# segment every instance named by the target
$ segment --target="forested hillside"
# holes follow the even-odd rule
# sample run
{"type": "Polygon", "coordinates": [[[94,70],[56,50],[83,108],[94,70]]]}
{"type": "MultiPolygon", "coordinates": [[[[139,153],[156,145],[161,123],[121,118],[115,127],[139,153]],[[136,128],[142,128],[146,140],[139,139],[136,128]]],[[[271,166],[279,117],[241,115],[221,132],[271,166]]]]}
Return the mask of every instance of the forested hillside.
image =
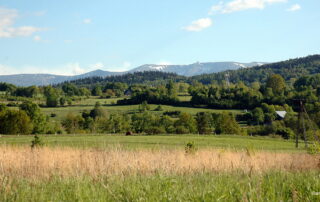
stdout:
{"type": "Polygon", "coordinates": [[[186,77],[177,75],[178,74],[156,71],[147,71],[143,72],[140,72],[130,73],[122,75],[118,75],[105,77],[90,77],[62,83],[63,84],[59,84],[56,86],[61,86],[65,83],[70,83],[74,84],[78,86],[86,87],[90,87],[94,86],[98,84],[103,86],[111,82],[118,82],[125,83],[129,85],[134,84],[164,84],[168,82],[170,80],[177,82],[182,81],[187,79],[186,77]]]}
{"type": "MultiPolygon", "coordinates": [[[[182,76],[172,73],[157,71],[149,71],[137,72],[120,75],[116,75],[104,77],[91,77],[70,81],[69,82],[81,87],[86,87],[91,88],[98,84],[103,86],[109,82],[117,82],[126,83],[127,85],[136,84],[146,84],[154,86],[155,85],[165,84],[170,80],[177,82],[185,82],[191,84],[197,81],[203,84],[218,83],[224,82],[228,79],[232,83],[242,82],[248,84],[255,82],[265,83],[270,75],[277,74],[281,75],[287,82],[293,79],[292,84],[296,78],[297,79],[303,76],[320,73],[320,55],[313,55],[311,56],[303,57],[280,62],[267,64],[250,68],[243,68],[235,70],[230,70],[222,72],[210,74],[205,74],[197,76],[189,77],[182,76]]],[[[67,82],[61,83],[56,86],[61,86],[67,82]]]]}
{"type": "Polygon", "coordinates": [[[320,55],[307,56],[307,57],[292,59],[285,61],[274,63],[266,64],[261,66],[257,66],[250,68],[242,68],[242,69],[226,71],[212,74],[207,74],[191,77],[191,79],[196,80],[204,84],[208,84],[212,82],[212,81],[216,81],[220,82],[226,80],[226,73],[228,75],[230,82],[235,83],[241,81],[247,84],[258,81],[258,82],[265,83],[269,75],[275,74],[279,74],[287,81],[291,79],[296,79],[302,76],[310,75],[320,73],[320,55]]]}

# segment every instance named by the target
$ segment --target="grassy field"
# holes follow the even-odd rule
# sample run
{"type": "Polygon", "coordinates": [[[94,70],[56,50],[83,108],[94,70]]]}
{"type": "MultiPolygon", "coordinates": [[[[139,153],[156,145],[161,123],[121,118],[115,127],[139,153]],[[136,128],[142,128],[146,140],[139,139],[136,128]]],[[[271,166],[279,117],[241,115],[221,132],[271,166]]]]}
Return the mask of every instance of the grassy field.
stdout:
{"type": "Polygon", "coordinates": [[[303,149],[294,149],[294,142],[277,139],[257,137],[179,135],[145,136],[100,135],[43,135],[42,138],[46,146],[33,149],[29,148],[33,136],[0,136],[0,201],[320,201],[320,155],[308,155],[303,149]],[[185,146],[187,142],[193,142],[197,149],[190,153],[186,153],[185,146]]]}
{"type": "Polygon", "coordinates": [[[275,172],[259,175],[248,175],[239,173],[229,174],[215,174],[209,173],[190,175],[181,175],[165,176],[161,175],[143,176],[107,177],[103,177],[94,180],[90,178],[68,178],[54,177],[50,180],[28,180],[19,178],[9,180],[3,177],[0,177],[2,184],[0,188],[0,200],[3,201],[258,201],[299,201],[303,202],[308,201],[319,201],[320,197],[318,194],[320,187],[319,172],[289,173],[275,172]]]}
{"type": "MultiPolygon", "coordinates": [[[[176,106],[162,105],[163,111],[154,111],[154,110],[158,105],[149,104],[150,108],[151,108],[150,112],[157,113],[162,113],[166,111],[178,111],[190,113],[194,115],[195,114],[199,112],[211,112],[220,113],[225,112],[238,113],[242,113],[242,110],[222,110],[203,108],[181,107],[176,106]]],[[[53,112],[57,116],[52,119],[58,120],[62,119],[69,113],[79,114],[84,111],[93,109],[93,106],[89,105],[90,106],[84,105],[82,106],[69,106],[65,107],[47,108],[43,108],[41,109],[45,114],[50,116],[53,112]]],[[[102,107],[105,109],[107,113],[130,113],[137,112],[139,107],[139,105],[107,105],[102,107]]]]}
{"type": "MultiPolygon", "coordinates": [[[[95,135],[43,135],[42,138],[47,146],[66,146],[84,148],[103,148],[118,147],[128,149],[139,149],[143,148],[156,149],[183,149],[188,142],[193,142],[199,149],[212,148],[237,149],[248,149],[276,151],[299,152],[304,152],[304,149],[296,149],[293,141],[263,137],[252,137],[230,136],[223,135],[221,136],[186,135],[140,136],[107,135],[95,135]]],[[[0,145],[29,145],[34,137],[32,136],[2,136],[0,139],[0,145]]]]}
{"type": "Polygon", "coordinates": [[[300,153],[289,153],[258,151],[242,151],[207,149],[202,149],[190,154],[186,154],[183,149],[173,150],[143,150],[132,151],[116,148],[105,150],[91,148],[45,147],[32,150],[28,147],[21,146],[17,147],[1,145],[0,150],[0,201],[319,201],[320,182],[319,157],[300,153]]]}

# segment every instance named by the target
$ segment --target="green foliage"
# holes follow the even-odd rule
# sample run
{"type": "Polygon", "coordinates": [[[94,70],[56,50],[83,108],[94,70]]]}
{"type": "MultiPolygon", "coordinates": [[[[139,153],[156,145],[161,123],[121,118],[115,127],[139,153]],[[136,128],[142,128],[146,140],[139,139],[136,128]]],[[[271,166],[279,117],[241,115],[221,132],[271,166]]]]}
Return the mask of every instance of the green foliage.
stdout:
{"type": "Polygon", "coordinates": [[[60,106],[64,106],[66,102],[66,98],[65,97],[61,97],[59,100],[60,106]]]}
{"type": "Polygon", "coordinates": [[[214,115],[215,128],[215,132],[218,134],[241,134],[240,127],[236,121],[234,116],[231,114],[225,113],[221,113],[223,114],[218,114],[214,115]]]}
{"type": "Polygon", "coordinates": [[[26,97],[32,98],[32,97],[36,96],[39,92],[39,91],[38,87],[34,86],[29,86],[31,87],[19,87],[14,90],[11,94],[15,96],[26,97]]]}
{"type": "Polygon", "coordinates": [[[163,111],[163,109],[161,105],[159,105],[153,110],[156,111],[163,111]]]}
{"type": "Polygon", "coordinates": [[[192,87],[189,91],[192,97],[191,102],[194,106],[201,105],[205,105],[211,107],[209,108],[226,109],[236,108],[239,109],[251,109],[255,107],[260,105],[263,97],[260,91],[248,87],[242,83],[238,83],[237,85],[227,86],[229,87],[213,85],[206,86],[199,84],[196,86],[192,87]]]}
{"type": "Polygon", "coordinates": [[[33,148],[42,147],[44,144],[42,140],[39,136],[35,135],[33,140],[31,142],[31,146],[32,150],[33,148]]]}
{"type": "Polygon", "coordinates": [[[44,94],[46,97],[46,103],[47,107],[57,107],[58,105],[58,93],[56,89],[50,86],[48,86],[44,88],[44,94]]]}
{"type": "Polygon", "coordinates": [[[143,101],[139,106],[139,109],[137,109],[141,112],[149,111],[150,110],[150,106],[148,105],[147,101],[143,101]]]}
{"type": "Polygon", "coordinates": [[[102,94],[102,87],[100,85],[96,85],[92,90],[92,92],[91,92],[93,96],[101,96],[102,94]]]}
{"type": "Polygon", "coordinates": [[[101,102],[96,102],[95,106],[93,107],[95,108],[90,111],[90,116],[94,119],[96,119],[98,117],[102,117],[106,115],[106,113],[104,109],[102,107],[100,103],[101,102]]]}
{"type": "Polygon", "coordinates": [[[7,109],[0,111],[0,134],[29,134],[32,132],[33,126],[31,121],[29,117],[25,111],[21,110],[5,110],[7,109]]]}
{"type": "Polygon", "coordinates": [[[185,147],[185,153],[188,154],[196,154],[194,153],[198,150],[197,149],[194,142],[188,142],[185,147]]]}
{"type": "Polygon", "coordinates": [[[99,176],[99,178],[82,177],[66,178],[55,176],[45,179],[32,180],[15,177],[9,179],[1,176],[0,201],[24,201],[27,199],[30,201],[217,201],[218,198],[224,201],[319,201],[319,197],[316,193],[320,188],[318,176],[320,172],[284,172],[270,171],[272,172],[251,175],[240,172],[222,173],[211,172],[211,173],[204,172],[192,174],[170,175],[155,174],[149,175],[110,176],[99,176]]]}
{"type": "Polygon", "coordinates": [[[32,133],[35,134],[43,134],[47,133],[48,128],[47,127],[47,123],[48,121],[46,116],[42,114],[40,109],[38,105],[29,101],[25,101],[27,102],[23,102],[20,106],[20,109],[25,111],[30,118],[33,124],[33,129],[32,133]]]}
{"type": "Polygon", "coordinates": [[[196,126],[196,122],[195,120],[190,114],[186,113],[181,113],[179,116],[178,120],[174,123],[175,128],[176,126],[177,133],[182,134],[186,134],[190,133],[190,134],[198,132],[197,131],[196,126]]]}
{"type": "Polygon", "coordinates": [[[257,124],[264,123],[265,118],[263,110],[259,107],[257,108],[255,108],[252,113],[252,116],[253,122],[257,124]]]}
{"type": "Polygon", "coordinates": [[[207,112],[200,112],[196,114],[197,127],[199,134],[211,134],[213,131],[213,119],[211,114],[207,112]]]}
{"type": "Polygon", "coordinates": [[[286,81],[288,81],[293,78],[297,78],[308,75],[313,74],[320,73],[320,68],[319,70],[320,62],[319,64],[320,59],[320,55],[313,55],[305,57],[294,59],[289,60],[280,62],[267,64],[250,68],[243,68],[235,70],[230,70],[222,72],[210,74],[195,76],[191,78],[205,84],[209,84],[213,81],[221,82],[225,80],[225,74],[227,73],[229,74],[229,78],[232,83],[236,83],[240,81],[245,82],[243,83],[249,84],[255,82],[260,82],[265,83],[270,75],[277,74],[281,75],[286,81]]]}
{"type": "Polygon", "coordinates": [[[309,154],[314,154],[312,155],[319,154],[320,154],[320,143],[316,141],[314,142],[308,146],[307,151],[309,154]]]}
{"type": "Polygon", "coordinates": [[[69,83],[64,83],[62,86],[62,90],[66,96],[87,96],[91,95],[91,92],[86,88],[78,88],[75,84],[69,83]]]}
{"type": "Polygon", "coordinates": [[[75,115],[71,113],[69,113],[62,121],[62,125],[65,129],[68,134],[82,133],[81,132],[83,128],[84,120],[81,115],[75,115]]]}
{"type": "Polygon", "coordinates": [[[278,74],[273,74],[275,75],[271,75],[267,80],[266,85],[267,88],[271,88],[273,92],[277,95],[279,95],[283,93],[285,89],[286,85],[285,86],[285,81],[282,76],[278,74]]]}

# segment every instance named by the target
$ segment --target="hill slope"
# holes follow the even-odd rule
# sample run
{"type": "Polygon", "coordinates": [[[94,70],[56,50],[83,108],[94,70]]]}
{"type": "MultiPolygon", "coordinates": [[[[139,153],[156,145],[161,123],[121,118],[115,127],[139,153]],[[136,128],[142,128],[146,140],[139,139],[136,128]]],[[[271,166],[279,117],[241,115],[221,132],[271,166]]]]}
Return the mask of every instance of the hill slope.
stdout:
{"type": "Polygon", "coordinates": [[[275,74],[279,74],[283,76],[285,80],[289,81],[287,80],[298,78],[302,76],[315,74],[320,73],[320,55],[313,55],[305,57],[298,58],[280,62],[267,64],[250,68],[244,68],[236,70],[230,70],[222,72],[197,76],[193,76],[192,79],[197,80],[205,84],[211,83],[212,80],[221,81],[226,80],[226,74],[228,74],[229,80],[234,83],[241,81],[247,83],[249,83],[257,81],[261,82],[265,82],[269,75],[275,74]]]}

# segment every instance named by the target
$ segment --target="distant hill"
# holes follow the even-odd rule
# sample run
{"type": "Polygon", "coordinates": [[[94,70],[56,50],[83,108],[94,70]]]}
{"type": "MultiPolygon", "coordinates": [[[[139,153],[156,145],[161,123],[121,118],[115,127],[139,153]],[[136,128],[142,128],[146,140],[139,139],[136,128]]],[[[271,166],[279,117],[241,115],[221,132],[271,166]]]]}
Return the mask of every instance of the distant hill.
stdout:
{"type": "Polygon", "coordinates": [[[0,82],[4,82],[13,84],[19,86],[33,86],[31,85],[41,86],[55,84],[61,83],[66,81],[70,81],[84,78],[97,76],[102,77],[110,76],[112,75],[116,75],[117,73],[100,70],[96,70],[96,71],[89,72],[84,74],[73,76],[67,76],[48,74],[26,74],[6,75],[0,75],[0,82]]]}
{"type": "Polygon", "coordinates": [[[235,70],[229,70],[216,73],[194,76],[190,78],[196,80],[205,84],[209,84],[213,81],[211,80],[220,81],[226,80],[226,77],[228,77],[229,81],[235,83],[241,81],[247,83],[251,83],[257,81],[261,82],[265,82],[269,75],[276,74],[280,74],[287,81],[291,79],[295,79],[303,76],[315,74],[320,73],[320,55],[312,55],[310,56],[287,60],[285,61],[267,64],[250,68],[243,68],[235,70]]]}
{"type": "MultiPolygon", "coordinates": [[[[163,72],[159,71],[144,71],[142,72],[136,72],[110,76],[106,77],[90,77],[74,80],[69,82],[74,84],[80,87],[92,87],[96,85],[99,85],[104,86],[106,83],[111,82],[118,82],[125,83],[129,85],[134,84],[147,84],[151,85],[158,84],[165,84],[170,80],[172,80],[176,82],[183,81],[187,81],[188,77],[178,75],[174,73],[163,72]]],[[[61,84],[57,84],[57,86],[65,84],[63,83],[59,83],[61,84]]]]}
{"type": "Polygon", "coordinates": [[[232,70],[242,68],[246,68],[254,66],[264,64],[262,63],[249,63],[227,62],[214,62],[210,63],[196,63],[188,65],[153,65],[155,64],[144,65],[125,72],[112,72],[101,70],[97,70],[83,74],[74,76],[66,76],[46,74],[28,74],[6,75],[0,75],[0,82],[4,82],[13,84],[19,86],[26,86],[37,85],[39,86],[44,85],[57,84],[62,82],[75,80],[84,78],[93,77],[105,77],[137,72],[152,71],[166,72],[173,73],[184,76],[191,76],[203,74],[213,73],[228,70],[232,70]]]}
{"type": "Polygon", "coordinates": [[[41,85],[57,84],[68,81],[75,81],[74,83],[86,85],[100,82],[115,81],[130,83],[134,83],[156,81],[153,79],[169,78],[180,79],[185,77],[178,77],[178,75],[189,77],[188,80],[196,80],[207,85],[213,81],[225,81],[227,76],[229,80],[234,83],[241,81],[247,83],[251,83],[255,81],[265,82],[269,75],[274,74],[281,74],[287,81],[291,79],[298,78],[302,76],[320,73],[320,55],[312,55],[306,57],[298,58],[280,62],[265,64],[256,62],[252,63],[223,62],[205,63],[196,63],[188,65],[143,65],[126,72],[110,72],[101,70],[97,70],[83,74],[74,76],[64,76],[45,74],[31,74],[9,75],[4,75],[0,76],[0,82],[5,82],[20,86],[41,85]],[[172,74],[134,74],[141,72],[149,72],[172,73],[172,74]],[[147,76],[152,76],[149,80],[147,76]]]}
{"type": "Polygon", "coordinates": [[[245,68],[262,65],[263,63],[254,62],[250,63],[226,62],[220,62],[202,63],[198,63],[200,62],[188,65],[158,65],[150,64],[141,66],[133,69],[128,72],[154,71],[169,72],[170,72],[185,76],[191,76],[204,74],[213,73],[219,72],[227,70],[233,70],[241,68],[245,68]]]}

